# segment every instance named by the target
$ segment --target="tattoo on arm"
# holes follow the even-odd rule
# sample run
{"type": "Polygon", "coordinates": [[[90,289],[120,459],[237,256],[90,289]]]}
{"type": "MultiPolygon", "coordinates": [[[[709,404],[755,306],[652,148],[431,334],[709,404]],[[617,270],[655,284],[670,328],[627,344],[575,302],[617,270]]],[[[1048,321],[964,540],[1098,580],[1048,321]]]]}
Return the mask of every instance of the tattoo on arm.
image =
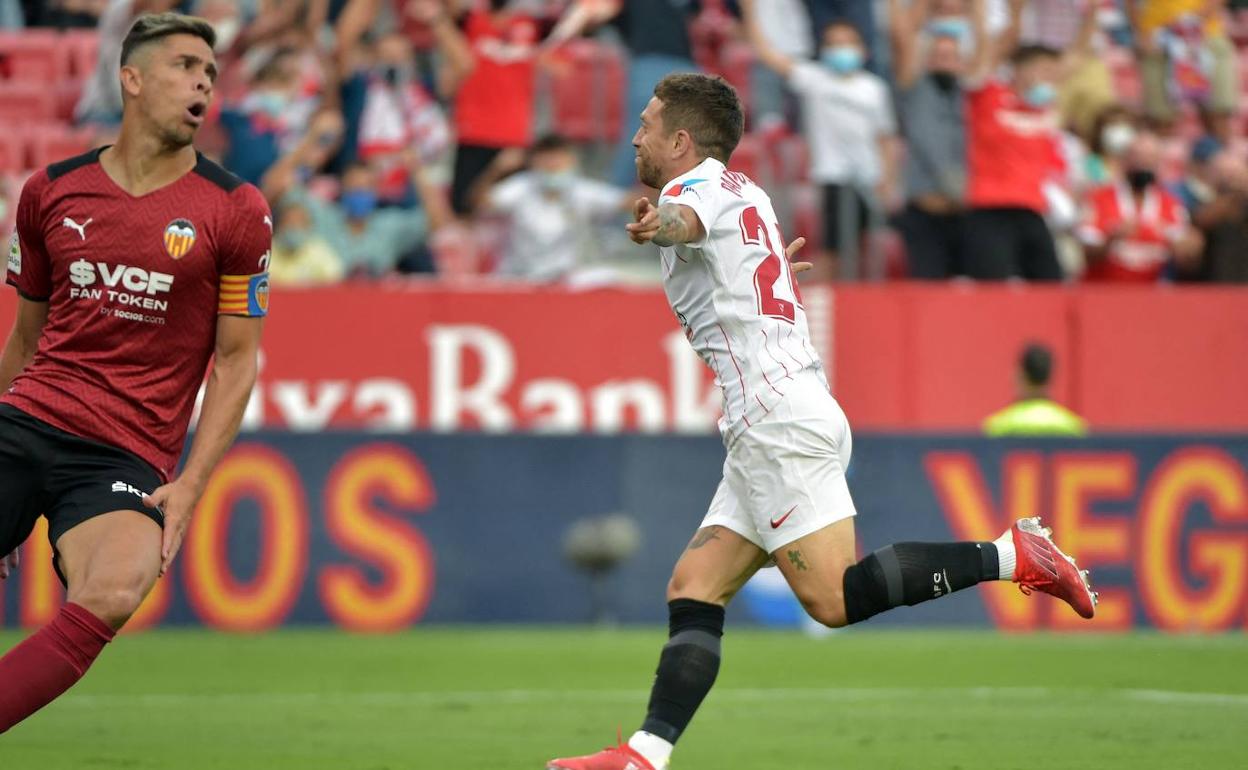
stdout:
{"type": "Polygon", "coordinates": [[[661,205],[658,209],[659,225],[658,230],[652,239],[653,243],[660,246],[670,246],[680,243],[686,243],[689,239],[686,223],[681,213],[679,205],[670,203],[661,205]]]}
{"type": "Polygon", "coordinates": [[[804,560],[800,550],[790,550],[786,553],[791,564],[799,571],[808,571],[808,567],[804,560]]]}
{"type": "Polygon", "coordinates": [[[688,550],[695,550],[701,548],[712,540],[718,540],[720,527],[717,525],[708,528],[699,530],[695,535],[688,546],[688,550]]]}

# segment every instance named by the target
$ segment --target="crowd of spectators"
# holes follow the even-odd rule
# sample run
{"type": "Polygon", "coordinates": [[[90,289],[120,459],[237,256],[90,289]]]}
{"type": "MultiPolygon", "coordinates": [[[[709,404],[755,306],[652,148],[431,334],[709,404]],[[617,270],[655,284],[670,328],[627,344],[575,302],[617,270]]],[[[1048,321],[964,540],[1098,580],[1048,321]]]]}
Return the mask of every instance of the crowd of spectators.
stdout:
{"type": "MultiPolygon", "coordinates": [[[[1248,54],[1235,46],[1248,21],[1233,0],[54,0],[0,0],[0,87],[6,74],[5,45],[22,28],[97,29],[97,71],[82,78],[71,119],[95,143],[108,143],[121,117],[116,68],[121,38],[137,14],[172,10],[204,16],[218,29],[221,79],[199,146],[266,194],[275,214],[272,278],[276,285],[306,285],[400,274],[441,274],[449,280],[491,275],[537,282],[651,280],[656,274],[650,252],[627,246],[620,225],[638,194],[631,135],[655,83],[669,72],[698,69],[720,73],[740,89],[747,106],[748,133],[734,162],[771,192],[787,235],[806,235],[817,278],[906,277],[925,279],[1248,282],[1248,156],[1239,72],[1248,70],[1248,54]],[[569,106],[592,124],[586,131],[566,118],[569,106]]],[[[0,185],[0,220],[12,221],[13,184],[0,185]]]]}

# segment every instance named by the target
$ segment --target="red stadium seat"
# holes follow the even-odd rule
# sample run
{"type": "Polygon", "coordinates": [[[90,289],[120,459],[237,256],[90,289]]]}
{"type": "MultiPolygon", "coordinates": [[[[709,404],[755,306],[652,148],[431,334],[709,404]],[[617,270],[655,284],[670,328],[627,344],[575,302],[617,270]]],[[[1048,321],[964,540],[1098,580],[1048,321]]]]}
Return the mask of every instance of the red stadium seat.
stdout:
{"type": "Polygon", "coordinates": [[[785,185],[806,182],[809,178],[810,157],[808,144],[801,134],[790,134],[774,143],[772,147],[776,160],[776,183],[785,185]]]}
{"type": "Polygon", "coordinates": [[[28,168],[28,146],[27,137],[24,132],[7,130],[9,131],[0,131],[0,175],[16,174],[28,168]]]}
{"type": "Polygon", "coordinates": [[[69,67],[69,74],[73,77],[80,80],[89,77],[94,73],[97,63],[99,43],[99,35],[96,29],[72,29],[64,32],[61,39],[62,46],[66,53],[69,67]]]}
{"type": "Polygon", "coordinates": [[[723,46],[719,63],[722,76],[735,88],[745,109],[747,121],[752,113],[752,71],[755,61],[755,54],[752,46],[744,41],[732,41],[723,46]]]}
{"type": "Polygon", "coordinates": [[[806,254],[813,254],[823,248],[823,229],[820,210],[820,194],[813,184],[794,185],[792,192],[793,218],[794,222],[791,233],[785,233],[791,239],[801,235],[807,239],[806,254]]]}
{"type": "Polygon", "coordinates": [[[32,30],[0,35],[0,78],[13,81],[36,81],[45,83],[52,82],[65,74],[66,58],[60,44],[60,36],[51,30],[32,30]]]}
{"type": "Polygon", "coordinates": [[[743,136],[732,156],[728,165],[729,169],[745,174],[758,184],[765,188],[771,175],[765,173],[767,166],[767,149],[758,135],[748,133],[743,136]]]}
{"type": "Polygon", "coordinates": [[[551,94],[555,130],[566,138],[575,141],[595,141],[614,142],[619,138],[624,118],[626,83],[625,67],[621,53],[617,48],[586,40],[577,40],[566,45],[561,51],[565,65],[564,71],[553,78],[551,94]]]}
{"type": "Polygon", "coordinates": [[[35,123],[49,121],[55,118],[56,106],[55,93],[46,87],[33,82],[0,82],[0,123],[10,127],[14,126],[21,128],[35,123]]]}
{"type": "Polygon", "coordinates": [[[62,79],[52,89],[55,95],[55,116],[57,120],[69,123],[73,122],[75,110],[83,89],[85,81],[77,79],[62,79]]]}
{"type": "Polygon", "coordinates": [[[91,148],[94,136],[90,130],[76,129],[60,124],[50,124],[35,129],[30,134],[30,158],[32,167],[39,168],[82,153],[91,148]]]}
{"type": "Polygon", "coordinates": [[[710,0],[703,3],[703,9],[689,25],[689,34],[695,62],[703,71],[719,73],[723,48],[732,36],[737,25],[736,21],[725,8],[722,1],[710,0]]]}

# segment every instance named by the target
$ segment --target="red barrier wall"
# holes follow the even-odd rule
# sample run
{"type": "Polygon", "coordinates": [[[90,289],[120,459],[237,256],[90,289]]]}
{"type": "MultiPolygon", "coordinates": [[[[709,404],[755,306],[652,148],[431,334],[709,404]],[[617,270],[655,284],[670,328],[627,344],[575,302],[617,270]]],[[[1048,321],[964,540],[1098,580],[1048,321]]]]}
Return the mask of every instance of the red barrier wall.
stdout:
{"type": "MultiPolygon", "coordinates": [[[[702,365],[686,349],[660,291],[615,289],[586,292],[508,288],[457,290],[423,284],[345,286],[326,290],[276,290],[264,345],[265,361],[246,425],[315,430],[326,426],[448,430],[464,428],[615,431],[620,429],[712,431],[718,395],[702,365]]],[[[985,415],[1008,402],[1014,394],[1014,360],[1026,340],[1049,343],[1057,355],[1055,394],[1103,430],[1248,431],[1248,290],[1213,288],[1063,287],[885,284],[834,287],[830,312],[811,313],[831,326],[816,335],[826,337],[832,384],[856,428],[892,430],[975,430],[985,415]]],[[[15,295],[0,291],[0,330],[10,325],[15,295]]]]}

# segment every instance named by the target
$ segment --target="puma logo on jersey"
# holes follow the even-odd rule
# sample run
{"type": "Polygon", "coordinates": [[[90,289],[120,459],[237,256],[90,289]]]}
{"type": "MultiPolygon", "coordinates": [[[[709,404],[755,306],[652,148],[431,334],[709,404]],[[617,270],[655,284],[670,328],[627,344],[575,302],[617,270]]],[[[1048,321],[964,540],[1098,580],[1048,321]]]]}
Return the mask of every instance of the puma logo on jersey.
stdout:
{"type": "Polygon", "coordinates": [[[79,224],[69,217],[64,217],[62,224],[65,227],[76,230],[79,234],[81,240],[85,241],[85,229],[89,224],[93,222],[93,218],[89,218],[81,224],[79,224]]]}

